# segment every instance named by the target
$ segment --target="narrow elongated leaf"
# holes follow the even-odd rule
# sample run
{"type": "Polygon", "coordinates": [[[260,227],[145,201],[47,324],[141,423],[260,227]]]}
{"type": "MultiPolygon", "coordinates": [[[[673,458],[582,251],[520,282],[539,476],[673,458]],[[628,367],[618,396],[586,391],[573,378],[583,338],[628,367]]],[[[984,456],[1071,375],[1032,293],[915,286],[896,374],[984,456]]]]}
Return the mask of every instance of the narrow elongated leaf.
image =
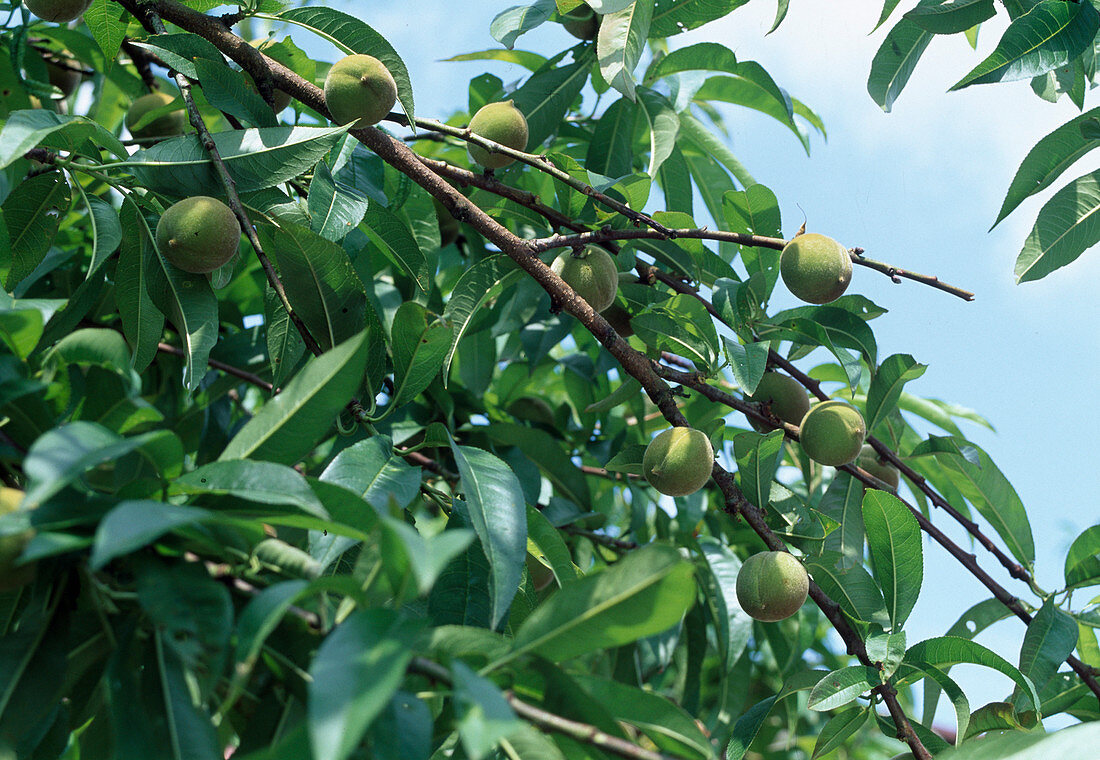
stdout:
{"type": "Polygon", "coordinates": [[[381,512],[389,508],[391,499],[400,507],[409,504],[419,491],[420,479],[420,469],[411,465],[393,453],[392,442],[388,437],[379,435],[359,442],[342,450],[326,468],[320,477],[322,481],[343,487],[359,495],[362,499],[381,512]]]}
{"type": "Polygon", "coordinates": [[[1078,629],[1076,621],[1068,614],[1060,609],[1048,598],[1028,625],[1021,647],[1019,665],[1020,671],[1032,681],[1040,692],[1048,682],[1054,678],[1059,667],[1073,651],[1078,641],[1078,629]]]}
{"type": "Polygon", "coordinates": [[[559,495],[570,500],[583,510],[590,510],[592,506],[590,490],[583,474],[573,462],[559,439],[540,429],[512,423],[495,423],[489,427],[489,434],[496,442],[519,447],[528,458],[537,465],[554,486],[559,495]]]}
{"type": "Polygon", "coordinates": [[[944,636],[923,641],[911,646],[905,655],[904,662],[918,668],[930,665],[940,669],[962,663],[968,663],[980,665],[996,670],[1012,679],[1023,692],[1028,695],[1034,705],[1041,704],[1036,690],[1032,682],[1015,667],[998,655],[985,647],[968,639],[950,636],[944,636]]]}
{"type": "Polygon", "coordinates": [[[89,138],[118,157],[126,157],[128,152],[118,139],[98,123],[84,116],[63,115],[44,108],[15,111],[9,115],[0,131],[0,169],[5,168],[32,148],[40,145],[72,152],[89,138]]]}
{"type": "Polygon", "coordinates": [[[1049,186],[1070,166],[1087,153],[1100,146],[1098,135],[1090,134],[1083,128],[1100,118],[1100,108],[1094,108],[1068,121],[1039,140],[1026,156],[1014,176],[993,226],[997,225],[1025,199],[1049,186]]]}
{"type": "Polygon", "coordinates": [[[203,466],[176,479],[170,490],[175,493],[227,495],[266,504],[282,504],[295,506],[311,514],[326,516],[321,504],[300,473],[290,467],[272,462],[223,459],[203,466]]]}
{"type": "Polygon", "coordinates": [[[630,5],[617,12],[606,15],[601,19],[596,45],[601,75],[607,83],[631,100],[635,99],[635,81],[633,73],[646,44],[654,8],[654,0],[635,0],[630,5]]]}
{"type": "Polygon", "coordinates": [[[317,163],[310,185],[307,199],[312,229],[326,239],[337,242],[341,240],[361,222],[368,208],[368,197],[356,188],[335,180],[326,162],[322,161],[317,163]]]}
{"type": "MultiPolygon", "coordinates": [[[[312,168],[343,136],[349,127],[279,127],[215,132],[212,136],[224,163],[242,193],[276,186],[312,168]]],[[[126,162],[140,182],[151,189],[176,197],[199,194],[221,196],[224,189],[214,170],[208,153],[197,136],[185,135],[160,142],[151,147],[137,152],[126,162]]]]}
{"type": "Polygon", "coordinates": [[[806,563],[806,568],[816,582],[827,595],[839,604],[845,613],[854,619],[888,626],[889,620],[881,591],[862,564],[855,564],[843,570],[839,563],[843,558],[838,552],[826,551],[818,558],[810,560],[806,563]]]}
{"type": "Polygon", "coordinates": [[[783,449],[784,434],[782,430],[776,430],[764,435],[753,432],[740,433],[734,439],[734,453],[738,466],[737,470],[742,490],[751,502],[763,510],[768,505],[772,482],[775,476],[775,470],[781,457],[783,449]]]}
{"type": "Polygon", "coordinates": [[[893,630],[900,629],[917,601],[923,578],[923,558],[920,527],[909,509],[895,496],[886,492],[871,489],[866,491],[863,501],[863,515],[867,538],[872,558],[875,577],[881,587],[893,630]]]}
{"type": "Polygon", "coordinates": [[[505,254],[495,254],[479,261],[465,271],[456,283],[444,308],[443,316],[454,325],[453,342],[443,364],[443,378],[446,385],[450,372],[450,368],[457,345],[461,339],[478,309],[484,301],[490,297],[496,286],[504,282],[507,278],[509,282],[519,279],[523,274],[512,259],[505,254]]]}
{"type": "Polygon", "coordinates": [[[992,736],[979,742],[970,742],[948,753],[936,756],[944,760],[1047,760],[1051,758],[1086,757],[1093,753],[1100,742],[1100,725],[1094,722],[1077,725],[1050,733],[1039,732],[1027,733],[1020,731],[1008,731],[1002,735],[992,736]]]}
{"type": "Polygon", "coordinates": [[[209,355],[218,338],[218,301],[207,276],[185,272],[169,264],[159,252],[147,248],[144,253],[152,259],[145,268],[148,275],[147,290],[154,304],[172,322],[180,336],[186,360],[184,384],[188,390],[195,391],[208,370],[209,355]]]}
{"type": "Polygon", "coordinates": [[[993,0],[947,0],[938,5],[921,4],[905,14],[904,18],[909,19],[925,30],[937,34],[953,34],[966,31],[995,16],[996,12],[993,0]]]}
{"type": "Polygon", "coordinates": [[[213,513],[203,509],[148,500],[121,502],[108,513],[97,526],[95,539],[89,564],[93,570],[98,570],[115,558],[130,553],[155,541],[162,536],[180,527],[194,524],[214,517],[213,513]]]}
{"type": "Polygon", "coordinates": [[[1060,0],[1043,0],[1024,15],[1012,21],[1002,36],[994,52],[951,88],[955,90],[975,84],[991,83],[1032,78],[1066,65],[1080,54],[1091,42],[1100,26],[1100,14],[1091,3],[1067,3],[1060,0]]]}
{"type": "Polygon", "coordinates": [[[1035,223],[1016,261],[1015,272],[1017,283],[1041,279],[1055,270],[1075,261],[1080,255],[1100,241],[1100,178],[1100,170],[1079,177],[1056,192],[1040,211],[1035,223]]]}
{"type": "Polygon", "coordinates": [[[720,651],[724,654],[726,668],[731,669],[744,652],[752,632],[753,619],[742,610],[736,595],[736,581],[742,562],[727,546],[710,536],[701,536],[698,541],[700,550],[709,570],[711,582],[706,595],[708,602],[713,608],[720,651]]]}
{"type": "Polygon", "coordinates": [[[353,752],[373,720],[385,707],[403,680],[406,667],[412,656],[411,643],[418,627],[389,610],[370,609],[355,612],[333,630],[322,642],[310,668],[307,709],[311,747],[316,760],[343,760],[353,752]]]}
{"type": "Polygon", "coordinates": [[[772,707],[777,700],[777,696],[771,696],[757,703],[739,717],[734,727],[732,735],[726,749],[725,756],[726,760],[742,760],[760,730],[772,707]]]}
{"type": "Polygon", "coordinates": [[[123,331],[131,347],[133,368],[140,373],[151,363],[157,352],[157,347],[163,332],[165,317],[153,301],[148,292],[148,285],[151,280],[151,268],[159,265],[151,251],[152,245],[151,233],[141,211],[132,200],[127,199],[123,205],[120,217],[123,233],[115,276],[116,295],[123,331]]]}
{"type": "Polygon", "coordinates": [[[1090,585],[1100,583],[1100,525],[1094,525],[1084,531],[1074,539],[1066,556],[1064,572],[1067,587],[1090,585]]]}
{"type": "Polygon", "coordinates": [[[923,375],[927,367],[915,361],[912,356],[901,354],[894,354],[883,361],[876,371],[867,394],[866,413],[867,430],[872,431],[893,411],[906,383],[923,375]]]}
{"type": "Polygon", "coordinates": [[[587,51],[579,55],[575,62],[565,66],[540,70],[525,81],[523,85],[511,94],[514,104],[524,115],[527,120],[529,133],[528,148],[533,150],[560,129],[563,118],[588,80],[593,52],[587,51]]]}
{"type": "Polygon", "coordinates": [[[220,750],[216,731],[209,715],[201,704],[195,701],[191,682],[194,677],[179,659],[169,651],[164,630],[156,630],[155,635],[156,654],[161,684],[160,694],[163,700],[163,717],[172,760],[219,760],[224,756],[220,750]]]}
{"type": "Polygon", "coordinates": [[[817,758],[845,745],[848,740],[864,726],[870,716],[869,711],[861,706],[853,706],[833,716],[822,728],[814,747],[812,758],[817,758]]]}
{"type": "Polygon", "coordinates": [[[655,6],[650,32],[650,37],[670,37],[697,28],[711,21],[724,17],[737,8],[745,4],[749,0],[661,0],[655,6]]]}
{"type": "Polygon", "coordinates": [[[535,653],[554,661],[570,659],[592,651],[626,644],[646,636],[661,632],[678,623],[694,600],[693,566],[684,562],[677,551],[669,546],[653,544],[632,552],[613,566],[567,583],[531,614],[516,633],[512,657],[527,653],[535,653]]]}
{"type": "Polygon", "coordinates": [[[836,709],[856,699],[860,694],[868,692],[881,683],[877,670],[868,666],[858,665],[841,668],[830,673],[820,680],[811,690],[807,705],[811,710],[822,711],[836,709]]]}
{"type": "Polygon", "coordinates": [[[670,52],[662,58],[647,72],[646,81],[651,82],[680,72],[696,70],[719,71],[736,74],[738,62],[735,53],[727,47],[717,42],[700,42],[670,52]]]}
{"type": "Polygon", "coordinates": [[[837,569],[842,571],[863,563],[865,535],[862,512],[863,484],[846,472],[838,471],[823,496],[818,508],[823,513],[839,523],[839,527],[825,537],[824,549],[838,552],[843,556],[836,564],[837,569]]]}
{"type": "Polygon", "coordinates": [[[510,50],[514,47],[515,41],[523,34],[539,26],[547,21],[556,8],[554,0],[536,0],[533,4],[524,6],[513,6],[499,13],[490,23],[489,32],[492,37],[510,50]]]}
{"type": "Polygon", "coordinates": [[[490,566],[492,612],[491,627],[495,628],[506,613],[519,586],[526,557],[527,530],[526,523],[526,505],[520,483],[508,465],[487,451],[471,447],[461,446],[452,441],[451,449],[456,461],[471,520],[490,566]]]}
{"type": "Polygon", "coordinates": [[[947,471],[953,484],[993,527],[1013,555],[1028,566],[1035,560],[1035,547],[1029,520],[1023,504],[1015,490],[989,456],[973,443],[960,438],[931,436],[915,448],[909,456],[919,456],[930,453],[935,454],[937,460],[947,471]]]}
{"type": "Polygon", "coordinates": [[[453,326],[445,321],[431,319],[426,309],[418,303],[410,301],[401,305],[396,312],[391,330],[391,341],[395,374],[394,381],[395,388],[391,409],[396,409],[411,401],[429,386],[439,373],[452,343],[453,326]]]}
{"type": "Polygon", "coordinates": [[[57,234],[61,220],[68,211],[70,204],[70,188],[60,172],[47,172],[19,182],[3,201],[2,212],[8,235],[8,250],[4,251],[2,261],[10,267],[6,276],[5,287],[10,291],[37,268],[49,250],[57,234]]]}
{"type": "Polygon", "coordinates": [[[361,333],[309,362],[287,385],[283,392],[267,402],[233,438],[219,457],[220,461],[251,458],[289,464],[295,463],[311,449],[331,427],[337,415],[359,388],[367,359],[365,350],[367,343],[365,333],[361,333]]]}
{"type": "Polygon", "coordinates": [[[917,63],[934,36],[909,19],[903,18],[889,32],[873,58],[867,85],[868,92],[874,101],[887,113],[891,110],[894,103],[907,83],[917,63]]]}

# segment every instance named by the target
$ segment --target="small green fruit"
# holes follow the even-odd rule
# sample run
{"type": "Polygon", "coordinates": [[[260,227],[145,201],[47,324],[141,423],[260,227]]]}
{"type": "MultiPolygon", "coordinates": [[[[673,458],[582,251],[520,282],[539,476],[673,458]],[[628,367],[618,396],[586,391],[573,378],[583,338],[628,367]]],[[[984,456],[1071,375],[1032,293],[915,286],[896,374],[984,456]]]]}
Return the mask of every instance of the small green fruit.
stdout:
{"type": "Polygon", "coordinates": [[[614,260],[604,249],[594,246],[587,246],[578,257],[569,251],[557,256],[550,268],[557,274],[582,298],[596,311],[603,311],[613,304],[618,287],[618,273],[614,260]]]}
{"type": "MultiPolygon", "coordinates": [[[[791,377],[780,373],[766,372],[761,379],[754,393],[747,397],[749,401],[769,404],[771,413],[781,421],[798,426],[810,407],[808,394],[801,384],[791,377]]],[[[763,426],[750,419],[750,424],[759,431],[763,432],[763,426]]]]}
{"type": "MultiPolygon", "coordinates": [[[[36,567],[34,563],[16,566],[16,562],[34,535],[34,530],[28,530],[21,533],[0,537],[0,593],[9,592],[29,583],[34,578],[36,567]]],[[[0,516],[17,510],[24,494],[21,490],[7,487],[0,487],[0,516]]]]}
{"type": "Polygon", "coordinates": [[[436,212],[441,242],[441,247],[445,247],[455,242],[461,231],[461,226],[459,222],[447,209],[439,200],[433,197],[433,203],[436,212]]]}
{"type": "Polygon", "coordinates": [[[44,57],[48,76],[50,84],[60,89],[67,98],[74,93],[82,80],[82,74],[76,61],[67,55],[61,55],[57,58],[65,63],[64,65],[51,57],[44,57]]]}
{"type": "MultiPolygon", "coordinates": [[[[526,149],[528,138],[528,125],[525,116],[513,104],[512,99],[508,101],[488,104],[479,109],[471,119],[468,127],[472,133],[510,148],[522,151],[526,149]]],[[[514,162],[515,158],[499,153],[491,153],[486,149],[470,143],[468,150],[471,159],[487,169],[500,169],[514,162]]]]}
{"type": "Polygon", "coordinates": [[[861,413],[854,407],[840,400],[830,400],[821,403],[812,408],[801,421],[800,438],[803,450],[813,460],[823,465],[840,466],[854,461],[858,456],[866,436],[866,426],[861,413]]]}
{"type": "Polygon", "coordinates": [[[134,138],[168,137],[182,134],[188,119],[183,110],[175,110],[157,117],[143,126],[135,127],[145,114],[165,106],[172,102],[176,99],[170,94],[158,91],[140,97],[133,102],[125,117],[125,123],[134,138]]]}
{"type": "Polygon", "coordinates": [[[587,5],[582,4],[569,12],[561,15],[560,21],[565,30],[575,37],[582,40],[591,40],[596,38],[599,28],[599,16],[587,5]]]}
{"type": "Polygon", "coordinates": [[[71,21],[81,16],[90,5],[92,0],[24,0],[26,7],[37,17],[44,20],[54,22],[66,22],[71,21]]]}
{"type": "Polygon", "coordinates": [[[363,128],[378,123],[392,110],[397,98],[397,90],[394,78],[382,62],[371,56],[363,54],[354,54],[345,57],[333,65],[326,76],[324,84],[325,101],[334,121],[340,125],[355,121],[354,128],[363,128]]]}
{"type": "Polygon", "coordinates": [[[877,453],[871,445],[865,444],[862,448],[855,464],[896,490],[900,482],[900,474],[897,468],[887,462],[880,460],[877,453]]]}
{"type": "Polygon", "coordinates": [[[792,294],[804,301],[816,304],[828,303],[840,297],[848,287],[852,276],[852,265],[849,253],[840,243],[826,236],[816,233],[808,233],[796,237],[783,248],[780,261],[780,270],[783,281],[792,294]]]}
{"type": "Polygon", "coordinates": [[[809,586],[806,570],[796,558],[787,552],[767,551],[755,554],[744,561],[738,574],[736,582],[736,595],[741,608],[754,619],[763,622],[774,622],[782,620],[796,613],[807,598],[809,586]]]}
{"type": "Polygon", "coordinates": [[[212,272],[226,263],[237,253],[242,229],[231,209],[219,200],[206,196],[195,196],[178,202],[167,209],[162,215],[156,230],[157,249],[176,267],[187,272],[201,274],[212,272]]]}
{"type": "MultiPolygon", "coordinates": [[[[272,92],[273,108],[276,115],[289,106],[292,99],[290,95],[276,88],[272,92]]],[[[264,48],[268,48],[275,44],[269,37],[262,37],[251,40],[249,44],[253,47],[268,55],[272,55],[264,48]]],[[[255,80],[250,73],[245,72],[246,78],[251,88],[259,94],[259,89],[255,80]]],[[[285,61],[279,61],[282,63],[288,63],[285,61]]]]}
{"type": "Polygon", "coordinates": [[[714,463],[714,451],[709,439],[702,431],[684,427],[673,427],[658,434],[648,445],[643,456],[643,471],[646,479],[657,491],[670,496],[684,496],[694,493],[704,486],[710,478],[714,463]]]}

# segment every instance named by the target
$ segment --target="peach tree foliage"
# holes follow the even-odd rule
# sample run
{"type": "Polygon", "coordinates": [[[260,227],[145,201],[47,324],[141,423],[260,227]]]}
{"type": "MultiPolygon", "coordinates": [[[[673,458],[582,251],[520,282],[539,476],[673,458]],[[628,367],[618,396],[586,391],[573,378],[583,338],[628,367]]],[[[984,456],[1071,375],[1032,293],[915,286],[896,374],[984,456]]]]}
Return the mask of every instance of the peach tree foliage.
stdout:
{"type": "MultiPolygon", "coordinates": [[[[455,57],[486,62],[448,114],[419,115],[403,55],[370,26],[371,4],[356,13],[263,0],[222,16],[211,2],[94,0],[77,23],[55,25],[8,4],[0,47],[0,475],[16,510],[0,514],[0,548],[18,546],[35,577],[0,590],[0,755],[33,758],[695,758],[887,757],[907,749],[922,757],[1088,757],[1097,744],[1100,527],[1087,530],[1068,549],[1063,588],[1043,589],[1033,580],[1034,538],[1025,507],[1003,473],[964,432],[980,415],[915,394],[925,367],[908,354],[879,355],[873,326],[889,309],[858,294],[860,279],[891,274],[912,288],[931,279],[852,254],[856,272],[848,292],[827,304],[775,310],[782,244],[798,231],[724,140],[727,106],[762,110],[803,141],[824,128],[813,109],[718,41],[682,45],[676,36],[732,13],[744,0],[589,0],[602,17],[598,34],[547,57],[524,49],[581,4],[567,0],[501,10],[489,29],[499,46],[455,57]],[[791,376],[818,399],[844,399],[862,412],[874,451],[841,468],[820,467],[801,451],[797,427],[750,399],[768,368],[791,376]],[[226,201],[248,231],[235,258],[208,275],[176,270],[155,246],[157,220],[172,203],[203,194],[226,201]],[[399,106],[376,129],[332,125],[320,87],[334,58],[313,59],[324,44],[377,57],[395,78],[399,106]],[[738,607],[735,586],[742,559],[765,550],[790,549],[811,575],[810,601],[782,622],[757,623],[738,607]],[[718,456],[709,485],[684,497],[661,497],[640,476],[646,443],[672,423],[704,431],[718,456]],[[953,562],[991,592],[940,636],[916,642],[905,632],[928,562],[953,562]],[[615,330],[546,266],[563,251],[590,243],[613,253],[620,276],[615,330]],[[482,105],[511,99],[528,120],[528,154],[490,174],[469,161],[468,145],[494,149],[462,128],[482,105]],[[186,134],[133,140],[123,125],[130,103],[153,89],[173,97],[132,126],[188,108],[186,134]],[[961,662],[982,667],[1005,688],[1001,701],[973,705],[950,673],[961,662]],[[1002,618],[1015,617],[1018,646],[994,653],[972,637],[1002,618]],[[50,84],[49,64],[81,73],[71,96],[50,84]],[[1044,735],[1042,722],[1067,716],[1084,724],[1044,735]],[[956,545],[939,526],[959,523],[974,545],[956,545]],[[505,83],[497,62],[518,63],[527,73],[505,83]],[[881,491],[890,466],[901,470],[901,490],[881,491]],[[272,29],[262,55],[247,42],[272,29]]],[[[989,10],[990,2],[920,3],[890,34],[922,37],[925,24],[989,10]]],[[[1089,3],[1012,3],[1063,18],[1096,15],[1089,3]]],[[[938,283],[929,300],[967,294],[938,283]]]]}

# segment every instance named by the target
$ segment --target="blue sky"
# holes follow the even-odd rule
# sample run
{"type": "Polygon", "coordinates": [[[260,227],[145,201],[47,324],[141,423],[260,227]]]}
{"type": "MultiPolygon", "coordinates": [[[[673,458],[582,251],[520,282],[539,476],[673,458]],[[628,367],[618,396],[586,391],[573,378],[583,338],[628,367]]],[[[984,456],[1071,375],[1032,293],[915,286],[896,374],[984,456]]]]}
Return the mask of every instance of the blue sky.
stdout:
{"type": "MultiPolygon", "coordinates": [[[[704,40],[723,42],[742,59],[758,60],[782,86],[824,117],[829,141],[815,137],[808,158],[792,134],[776,122],[743,109],[728,108],[734,151],[758,181],[772,188],[782,203],[785,234],[792,235],[806,215],[809,229],[866,249],[868,256],[939,277],[978,293],[972,304],[911,282],[896,285],[877,273],[859,267],[850,292],[862,293],[890,311],[873,324],[881,356],[907,352],[930,367],[908,390],[972,408],[989,418],[997,432],[966,424],[963,431],[988,452],[1017,489],[1031,517],[1038,554],[1037,579],[1047,589],[1060,586],[1064,554],[1072,538],[1100,517],[1094,496],[1100,489],[1100,470],[1091,459],[1100,417],[1093,399],[1097,367],[1094,356],[1100,311],[1094,285],[1100,278],[1100,257],[1088,252],[1078,262],[1036,283],[1015,286],[1012,273],[1015,258],[1047,193],[1026,202],[993,232],[988,232],[1017,166],[1037,139],[1077,113],[1069,103],[1050,104],[1035,97],[1026,82],[977,86],[949,94],[945,91],[992,50],[1004,25],[999,19],[983,28],[976,53],[961,36],[935,39],[890,115],[880,111],[864,88],[872,57],[889,25],[869,36],[882,4],[856,0],[834,0],[827,6],[794,3],[781,29],[766,38],[776,3],[756,0],[722,20],[671,40],[673,48],[704,40]]],[[[466,2],[458,13],[449,2],[421,0],[411,12],[406,2],[390,1],[342,7],[361,16],[393,44],[410,68],[419,115],[443,118],[465,104],[468,79],[489,70],[509,83],[525,76],[520,68],[492,62],[444,63],[441,58],[499,46],[488,34],[489,21],[509,2],[466,2]]],[[[941,634],[970,605],[990,595],[936,546],[926,541],[924,593],[908,624],[910,642],[941,634]]],[[[1010,682],[989,670],[955,670],[974,707],[1007,694],[1010,682]]],[[[1015,662],[1024,627],[1014,619],[999,624],[978,639],[1015,662]]],[[[574,41],[558,27],[550,25],[520,39],[517,46],[549,54],[574,41]]],[[[1003,573],[989,555],[979,550],[978,559],[1011,592],[1026,595],[1026,589],[1003,573]]],[[[937,512],[932,519],[962,544],[967,538],[937,512]]],[[[1067,180],[1087,171],[1088,158],[1064,176],[1067,180]]],[[[777,309],[795,304],[780,292],[772,305],[777,309]]],[[[940,723],[952,720],[941,708],[940,723]]]]}

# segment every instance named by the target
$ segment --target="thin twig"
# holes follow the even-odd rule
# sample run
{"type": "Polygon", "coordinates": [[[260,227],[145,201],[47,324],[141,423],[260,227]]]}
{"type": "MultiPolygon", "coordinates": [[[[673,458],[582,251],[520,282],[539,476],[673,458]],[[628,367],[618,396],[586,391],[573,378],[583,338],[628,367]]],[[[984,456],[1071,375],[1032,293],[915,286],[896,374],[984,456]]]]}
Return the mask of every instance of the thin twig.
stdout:
{"type": "MultiPolygon", "coordinates": [[[[235,366],[227,364],[216,359],[208,358],[207,363],[210,367],[236,377],[269,392],[273,391],[273,385],[259,376],[235,366]]],[[[157,347],[158,351],[187,359],[187,353],[181,348],[162,342],[158,342],[157,347]]]]}

